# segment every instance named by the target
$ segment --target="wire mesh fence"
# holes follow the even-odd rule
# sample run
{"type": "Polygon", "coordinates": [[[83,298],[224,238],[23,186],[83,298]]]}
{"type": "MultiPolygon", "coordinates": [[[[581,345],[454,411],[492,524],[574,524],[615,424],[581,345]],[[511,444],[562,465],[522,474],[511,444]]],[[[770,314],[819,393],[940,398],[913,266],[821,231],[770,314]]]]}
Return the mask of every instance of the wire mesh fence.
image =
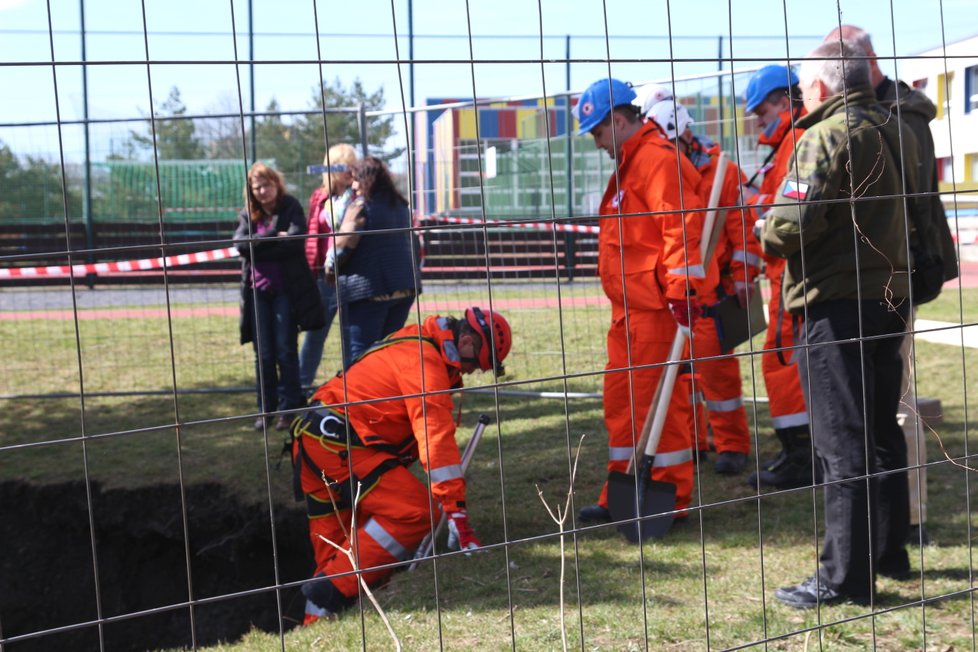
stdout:
{"type": "MultiPolygon", "coordinates": [[[[0,114],[0,320],[4,321],[0,463],[4,510],[0,644],[4,650],[205,648],[236,649],[734,649],[747,648],[914,649],[975,647],[970,389],[975,382],[974,125],[978,41],[950,39],[959,7],[940,1],[929,10],[884,2],[870,13],[878,63],[932,105],[935,187],[907,186],[876,200],[941,200],[956,242],[957,276],[932,303],[884,300],[909,321],[911,350],[887,357],[911,363],[913,392],[901,387],[897,409],[910,456],[895,466],[876,448],[875,409],[902,371],[871,384],[876,349],[900,338],[859,323],[850,353],[865,361],[843,412],[858,415],[863,467],[840,477],[823,405],[842,360],[788,367],[841,344],[773,342],[773,331],[799,334],[822,317],[818,300],[799,310],[767,313],[737,348],[696,356],[699,334],[692,337],[693,365],[663,355],[677,328],[664,303],[644,310],[632,279],[664,262],[644,259],[634,271],[626,253],[650,244],[619,235],[639,218],[660,226],[636,235],[664,238],[662,224],[685,209],[687,227],[707,220],[708,188],[686,188],[695,206],[645,206],[633,215],[617,208],[637,189],[615,136],[616,158],[595,147],[601,132],[581,133],[581,89],[603,77],[659,82],[692,117],[691,136],[724,152],[757,187],[772,170],[769,122],[745,105],[749,84],[767,64],[798,65],[840,21],[836,3],[817,8],[823,18],[806,23],[790,5],[705,7],[721,16],[720,37],[689,33],[701,17],[683,9],[678,29],[635,36],[636,7],[603,2],[574,8],[593,22],[586,34],[566,36],[543,26],[561,11],[547,3],[507,8],[521,25],[505,37],[489,3],[468,2],[435,11],[444,34],[413,35],[411,3],[370,4],[377,32],[335,29],[347,9],[312,3],[280,10],[304,29],[287,28],[267,3],[235,2],[198,11],[195,31],[172,27],[179,8],[148,2],[117,7],[86,0],[76,10],[27,3],[4,28],[0,82],[32,100],[0,114]],[[340,142],[385,161],[411,220],[362,236],[360,247],[410,233],[410,254],[422,262],[406,322],[411,340],[366,355],[341,374],[357,307],[343,301],[300,403],[270,402],[266,393],[289,363],[240,345],[242,323],[263,336],[255,278],[242,285],[241,256],[258,267],[259,225],[238,217],[255,183],[248,170],[258,160],[277,170],[300,205],[340,169],[309,173],[340,142]],[[847,525],[875,542],[855,565],[872,571],[858,591],[830,576],[839,492],[860,492],[863,511],[847,525]],[[659,446],[653,470],[641,467],[657,377],[672,367],[680,376],[672,393],[689,413],[680,447],[659,446]],[[505,373],[466,374],[464,390],[432,378],[479,366],[495,325],[465,319],[472,305],[504,315],[512,332],[505,373]],[[412,478],[352,465],[377,441],[414,444],[412,478]],[[914,526],[892,525],[908,542],[882,543],[891,521],[877,515],[877,495],[897,487],[914,526]],[[793,412],[778,405],[777,351],[809,401],[793,412]],[[332,450],[359,488],[306,454],[296,440],[332,450]],[[721,398],[712,383],[719,361],[733,362],[738,390],[721,398]],[[435,373],[418,333],[450,339],[435,373]],[[807,479],[765,483],[787,459],[806,468],[807,479]],[[797,583],[810,575],[818,608],[797,612],[797,583]],[[343,444],[330,449],[324,420],[340,414],[343,444]],[[741,22],[764,11],[778,20],[745,29],[741,22]],[[451,518],[455,545],[436,529],[443,512],[451,518]],[[423,534],[434,535],[430,555],[412,558],[423,534]],[[716,418],[742,408],[744,424],[716,418]],[[457,550],[476,534],[482,551],[457,550]],[[456,461],[471,433],[479,444],[456,461]],[[622,481],[632,512],[621,516],[622,481]],[[650,514],[642,506],[660,499],[669,503],[650,514]],[[318,536],[353,542],[333,549],[318,536]],[[433,317],[457,316],[466,328],[433,317]]],[[[776,201],[723,203],[738,218],[743,240],[776,201]]],[[[862,196],[847,185],[842,197],[800,206],[848,206],[857,222],[862,196]]],[[[281,234],[300,253],[317,239],[332,248],[338,233],[304,234],[281,234]]],[[[642,183],[682,178],[683,151],[654,134],[677,170],[642,183]]],[[[758,288],[766,303],[783,296],[774,277],[758,288]]],[[[833,323],[867,309],[846,304],[824,318],[833,323]]],[[[909,211],[893,227],[909,252],[909,211]]],[[[909,167],[919,150],[906,146],[890,163],[909,167]]],[[[907,261],[892,268],[886,287],[909,271],[907,261]]],[[[686,257],[699,246],[679,228],[686,257]]]]}

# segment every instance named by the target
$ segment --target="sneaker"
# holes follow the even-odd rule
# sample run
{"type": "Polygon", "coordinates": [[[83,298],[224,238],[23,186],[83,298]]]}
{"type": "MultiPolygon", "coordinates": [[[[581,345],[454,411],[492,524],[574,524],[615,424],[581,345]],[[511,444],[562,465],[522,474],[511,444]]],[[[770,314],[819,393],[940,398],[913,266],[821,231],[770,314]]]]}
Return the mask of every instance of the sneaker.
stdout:
{"type": "Polygon", "coordinates": [[[747,455],[744,453],[732,451],[719,452],[718,458],[714,466],[714,470],[717,474],[726,475],[736,475],[742,471],[747,461],[747,455]]]}
{"type": "Polygon", "coordinates": [[[584,507],[579,511],[578,520],[583,523],[588,523],[611,522],[611,517],[610,511],[605,507],[597,504],[584,507]]]}
{"type": "Polygon", "coordinates": [[[253,425],[255,430],[260,431],[264,430],[266,422],[263,417],[258,417],[255,421],[253,425]]]}
{"type": "Polygon", "coordinates": [[[291,421],[284,415],[280,415],[276,420],[274,425],[274,429],[278,431],[284,431],[289,429],[291,421]]]}
{"type": "Polygon", "coordinates": [[[870,601],[868,597],[846,595],[828,585],[823,581],[819,581],[817,576],[811,576],[798,585],[780,588],[775,591],[774,596],[780,602],[788,606],[799,609],[813,608],[820,605],[826,605],[849,601],[859,604],[866,604],[870,601]]]}

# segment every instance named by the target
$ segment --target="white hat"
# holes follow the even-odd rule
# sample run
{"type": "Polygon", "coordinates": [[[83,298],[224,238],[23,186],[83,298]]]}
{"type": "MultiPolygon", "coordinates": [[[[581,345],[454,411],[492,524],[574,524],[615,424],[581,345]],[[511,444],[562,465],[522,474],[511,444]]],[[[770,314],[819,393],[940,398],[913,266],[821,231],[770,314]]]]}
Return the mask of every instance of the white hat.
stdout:
{"type": "Polygon", "coordinates": [[[648,118],[656,122],[670,140],[675,139],[683,134],[694,122],[685,106],[670,99],[652,106],[647,113],[648,118]]]}
{"type": "Polygon", "coordinates": [[[636,97],[632,103],[640,108],[642,114],[647,115],[654,105],[667,100],[672,100],[674,96],[670,89],[657,83],[650,83],[635,89],[636,97]]]}

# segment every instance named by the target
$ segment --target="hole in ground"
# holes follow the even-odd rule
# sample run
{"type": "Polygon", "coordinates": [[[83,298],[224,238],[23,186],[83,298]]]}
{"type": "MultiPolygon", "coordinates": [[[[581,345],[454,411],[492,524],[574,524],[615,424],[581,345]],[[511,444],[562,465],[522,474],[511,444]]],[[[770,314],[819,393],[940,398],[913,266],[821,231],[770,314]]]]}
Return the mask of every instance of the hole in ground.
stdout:
{"type": "MultiPolygon", "coordinates": [[[[0,505],[4,505],[0,528],[0,640],[53,628],[97,619],[95,579],[86,491],[83,483],[41,486],[8,481],[0,485],[0,505]]],[[[101,606],[105,618],[184,603],[189,599],[187,554],[179,488],[172,485],[129,490],[102,490],[93,484],[92,497],[101,606]]],[[[195,600],[275,586],[277,569],[280,583],[308,578],[313,567],[305,513],[298,509],[277,509],[272,528],[267,506],[243,505],[218,484],[187,487],[189,566],[195,600]],[[277,545],[277,558],[272,549],[273,529],[277,545]]],[[[206,645],[235,640],[254,627],[273,632],[300,624],[305,603],[298,589],[267,590],[240,598],[226,598],[193,607],[193,622],[189,606],[167,610],[103,625],[104,649],[131,651],[193,645],[206,645]]],[[[93,626],[3,645],[4,652],[99,650],[99,629],[93,626]]]]}

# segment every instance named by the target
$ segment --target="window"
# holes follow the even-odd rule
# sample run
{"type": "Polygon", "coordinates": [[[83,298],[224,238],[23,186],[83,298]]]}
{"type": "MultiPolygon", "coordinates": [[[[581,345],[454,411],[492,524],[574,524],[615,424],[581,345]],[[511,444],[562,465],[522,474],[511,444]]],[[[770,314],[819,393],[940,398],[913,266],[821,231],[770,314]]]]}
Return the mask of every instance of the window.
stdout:
{"type": "Polygon", "coordinates": [[[937,119],[941,119],[949,113],[950,101],[951,99],[954,73],[949,71],[946,75],[940,74],[937,79],[938,84],[937,93],[937,119]]]}
{"type": "Polygon", "coordinates": [[[969,113],[973,110],[978,109],[978,66],[973,66],[965,69],[965,113],[969,113]]]}
{"type": "Polygon", "coordinates": [[[964,181],[967,182],[978,180],[978,177],[975,173],[978,166],[978,154],[974,153],[968,153],[964,155],[964,163],[963,167],[964,177],[964,181]]]}

